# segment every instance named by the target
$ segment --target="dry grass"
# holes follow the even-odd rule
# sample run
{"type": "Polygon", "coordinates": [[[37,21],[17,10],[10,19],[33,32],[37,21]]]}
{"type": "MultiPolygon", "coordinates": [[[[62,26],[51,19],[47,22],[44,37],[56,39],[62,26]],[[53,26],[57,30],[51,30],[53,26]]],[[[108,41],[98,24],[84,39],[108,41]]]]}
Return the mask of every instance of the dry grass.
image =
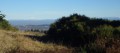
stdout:
{"type": "Polygon", "coordinates": [[[92,48],[95,48],[93,49],[100,52],[105,51],[105,53],[120,53],[120,39],[116,39],[113,38],[109,39],[97,39],[95,42],[95,43],[92,48]]]}
{"type": "Polygon", "coordinates": [[[38,36],[38,33],[25,32],[21,32],[17,31],[19,32],[14,32],[10,31],[0,30],[0,53],[72,53],[72,49],[66,47],[61,45],[57,45],[52,43],[48,43],[47,45],[47,43],[43,43],[38,41],[33,40],[27,37],[24,37],[24,35],[36,35],[37,34],[38,36]]]}

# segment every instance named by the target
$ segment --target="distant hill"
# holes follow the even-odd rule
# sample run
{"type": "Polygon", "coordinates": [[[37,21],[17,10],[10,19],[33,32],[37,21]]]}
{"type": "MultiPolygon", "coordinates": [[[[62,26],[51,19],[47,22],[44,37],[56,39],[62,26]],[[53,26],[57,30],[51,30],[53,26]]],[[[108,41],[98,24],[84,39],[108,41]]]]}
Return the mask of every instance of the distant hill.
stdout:
{"type": "Polygon", "coordinates": [[[43,31],[47,31],[49,29],[49,25],[23,25],[25,26],[21,25],[15,25],[17,26],[13,26],[19,29],[21,31],[27,31],[36,30],[43,31]]]}
{"type": "MultiPolygon", "coordinates": [[[[50,25],[50,24],[55,22],[55,19],[47,19],[45,20],[7,20],[11,23],[9,24],[16,25],[50,25]]],[[[115,20],[120,20],[120,18],[118,17],[103,17],[102,19],[115,20]]]]}
{"type": "Polygon", "coordinates": [[[34,30],[41,30],[39,31],[43,30],[41,31],[45,30],[45,31],[49,29],[49,25],[54,22],[56,21],[54,20],[9,20],[10,24],[12,25],[21,31],[30,31],[31,29],[34,30]]]}
{"type": "Polygon", "coordinates": [[[54,19],[52,20],[53,19],[49,20],[9,20],[10,24],[15,25],[49,25],[55,21],[54,19]]]}
{"type": "Polygon", "coordinates": [[[120,18],[118,17],[103,17],[102,19],[114,20],[120,20],[120,18]]]}

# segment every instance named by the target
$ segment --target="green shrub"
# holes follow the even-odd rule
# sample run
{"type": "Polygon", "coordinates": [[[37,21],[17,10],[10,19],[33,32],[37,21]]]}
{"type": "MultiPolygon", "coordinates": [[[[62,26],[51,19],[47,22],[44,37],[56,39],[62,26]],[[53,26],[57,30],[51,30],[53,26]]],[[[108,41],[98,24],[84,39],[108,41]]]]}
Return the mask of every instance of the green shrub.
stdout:
{"type": "Polygon", "coordinates": [[[114,35],[114,38],[120,39],[120,27],[118,27],[116,28],[115,29],[113,33],[114,35]]]}
{"type": "Polygon", "coordinates": [[[114,29],[112,26],[103,25],[99,27],[98,27],[93,30],[94,35],[95,35],[99,38],[109,38],[113,37],[113,33],[114,29]]]}

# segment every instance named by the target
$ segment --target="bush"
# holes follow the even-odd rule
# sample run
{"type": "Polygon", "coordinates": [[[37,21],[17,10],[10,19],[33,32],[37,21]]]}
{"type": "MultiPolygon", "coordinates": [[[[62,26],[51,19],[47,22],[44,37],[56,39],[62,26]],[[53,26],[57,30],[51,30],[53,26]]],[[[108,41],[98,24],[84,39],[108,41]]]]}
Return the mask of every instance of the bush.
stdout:
{"type": "Polygon", "coordinates": [[[112,26],[104,25],[101,26],[94,29],[93,28],[93,32],[91,32],[95,34],[93,35],[95,35],[99,38],[112,38],[113,37],[113,33],[114,29],[112,26]]]}
{"type": "Polygon", "coordinates": [[[113,35],[114,33],[114,38],[120,39],[120,27],[118,27],[114,30],[113,35]]]}

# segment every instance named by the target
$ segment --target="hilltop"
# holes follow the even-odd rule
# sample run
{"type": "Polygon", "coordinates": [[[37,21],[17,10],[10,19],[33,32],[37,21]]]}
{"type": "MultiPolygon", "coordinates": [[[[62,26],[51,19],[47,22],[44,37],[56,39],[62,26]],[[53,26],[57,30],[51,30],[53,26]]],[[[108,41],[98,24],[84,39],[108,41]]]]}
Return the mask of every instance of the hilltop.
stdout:
{"type": "MultiPolygon", "coordinates": [[[[4,17],[2,14],[1,21],[0,38],[0,53],[80,53],[78,52],[85,53],[118,53],[120,52],[119,48],[120,50],[120,21],[118,20],[112,20],[96,18],[91,18],[84,15],[77,14],[73,14],[67,17],[63,17],[57,20],[49,26],[49,29],[45,32],[37,32],[32,30],[32,31],[21,32],[17,30],[11,25],[9,23],[7,20],[3,19],[4,17]]],[[[38,26],[37,27],[33,25],[27,25],[27,26],[31,26],[35,28],[35,30],[38,26]]],[[[28,28],[30,27],[26,27],[28,28]]]]}

